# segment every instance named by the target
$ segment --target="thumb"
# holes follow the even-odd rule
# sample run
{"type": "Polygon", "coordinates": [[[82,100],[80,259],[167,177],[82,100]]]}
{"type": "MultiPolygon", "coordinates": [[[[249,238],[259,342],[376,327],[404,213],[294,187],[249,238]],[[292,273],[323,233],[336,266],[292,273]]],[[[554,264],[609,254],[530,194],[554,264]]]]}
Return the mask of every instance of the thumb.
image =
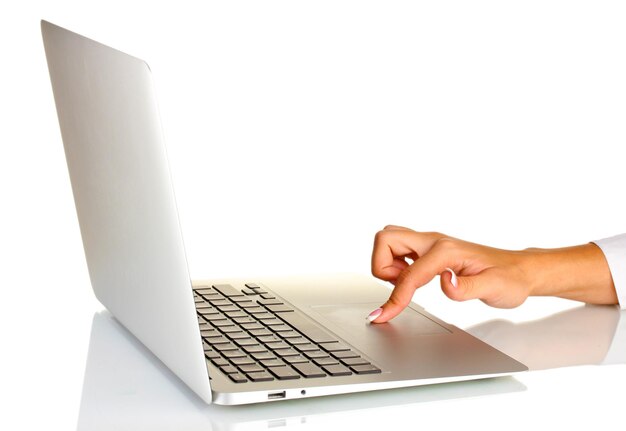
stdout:
{"type": "Polygon", "coordinates": [[[440,281],[442,290],[446,296],[455,301],[464,301],[472,299],[480,299],[489,304],[494,301],[495,297],[503,288],[503,284],[500,277],[489,269],[483,271],[477,274],[469,276],[457,276],[450,270],[448,269],[441,274],[440,281]]]}

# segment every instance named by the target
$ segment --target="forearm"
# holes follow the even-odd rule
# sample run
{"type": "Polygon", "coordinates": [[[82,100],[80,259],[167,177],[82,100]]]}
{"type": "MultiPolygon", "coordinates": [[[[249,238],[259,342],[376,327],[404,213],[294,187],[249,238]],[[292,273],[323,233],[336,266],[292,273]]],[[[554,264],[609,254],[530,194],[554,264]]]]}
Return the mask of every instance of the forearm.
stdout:
{"type": "Polygon", "coordinates": [[[530,281],[530,296],[555,296],[596,304],[617,304],[617,297],[610,270],[603,253],[595,244],[586,244],[578,246],[555,249],[529,249],[524,251],[527,271],[530,281]]]}

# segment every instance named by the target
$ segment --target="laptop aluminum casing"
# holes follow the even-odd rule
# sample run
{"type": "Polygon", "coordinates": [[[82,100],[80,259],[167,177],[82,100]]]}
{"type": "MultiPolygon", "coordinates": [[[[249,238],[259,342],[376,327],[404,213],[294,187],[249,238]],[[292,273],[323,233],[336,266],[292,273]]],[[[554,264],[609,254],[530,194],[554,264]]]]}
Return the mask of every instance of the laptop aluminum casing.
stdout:
{"type": "Polygon", "coordinates": [[[380,325],[367,325],[364,316],[387,299],[390,291],[367,276],[312,276],[254,280],[218,280],[193,283],[200,286],[226,282],[241,288],[244,282],[260,282],[359,352],[384,371],[380,374],[235,384],[205,359],[202,344],[165,146],[150,69],[144,61],[42,20],[42,34],[91,283],[96,297],[114,316],[206,403],[241,404],[391,388],[505,375],[527,370],[525,366],[459,329],[436,318],[413,303],[393,321],[380,325]]]}

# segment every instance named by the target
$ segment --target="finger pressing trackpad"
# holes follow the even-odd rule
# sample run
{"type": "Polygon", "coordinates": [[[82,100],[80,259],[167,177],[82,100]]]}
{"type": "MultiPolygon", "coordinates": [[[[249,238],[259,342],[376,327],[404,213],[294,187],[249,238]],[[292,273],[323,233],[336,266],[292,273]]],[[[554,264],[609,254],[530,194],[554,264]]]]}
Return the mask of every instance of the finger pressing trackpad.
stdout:
{"type": "Polygon", "coordinates": [[[327,305],[316,305],[311,307],[315,314],[319,315],[327,326],[334,331],[349,334],[349,338],[358,337],[369,342],[366,344],[381,342],[406,341],[413,338],[428,335],[451,333],[446,328],[415,310],[407,308],[392,320],[383,324],[367,324],[365,318],[372,310],[378,307],[380,303],[359,303],[357,304],[327,305]]]}

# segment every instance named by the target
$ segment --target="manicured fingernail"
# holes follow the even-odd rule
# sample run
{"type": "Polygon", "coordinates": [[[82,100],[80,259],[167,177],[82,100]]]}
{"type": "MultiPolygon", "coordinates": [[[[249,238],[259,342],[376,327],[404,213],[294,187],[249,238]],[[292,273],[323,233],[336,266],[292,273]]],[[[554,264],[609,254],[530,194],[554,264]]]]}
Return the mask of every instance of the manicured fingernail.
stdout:
{"type": "Polygon", "coordinates": [[[381,309],[383,308],[377,308],[369,314],[366,318],[366,319],[368,322],[372,322],[374,320],[379,317],[383,310],[381,309]]]}
{"type": "Polygon", "coordinates": [[[451,274],[451,282],[453,286],[453,287],[457,288],[458,286],[458,282],[457,277],[455,273],[452,269],[448,268],[446,268],[446,271],[449,271],[451,274]]]}

